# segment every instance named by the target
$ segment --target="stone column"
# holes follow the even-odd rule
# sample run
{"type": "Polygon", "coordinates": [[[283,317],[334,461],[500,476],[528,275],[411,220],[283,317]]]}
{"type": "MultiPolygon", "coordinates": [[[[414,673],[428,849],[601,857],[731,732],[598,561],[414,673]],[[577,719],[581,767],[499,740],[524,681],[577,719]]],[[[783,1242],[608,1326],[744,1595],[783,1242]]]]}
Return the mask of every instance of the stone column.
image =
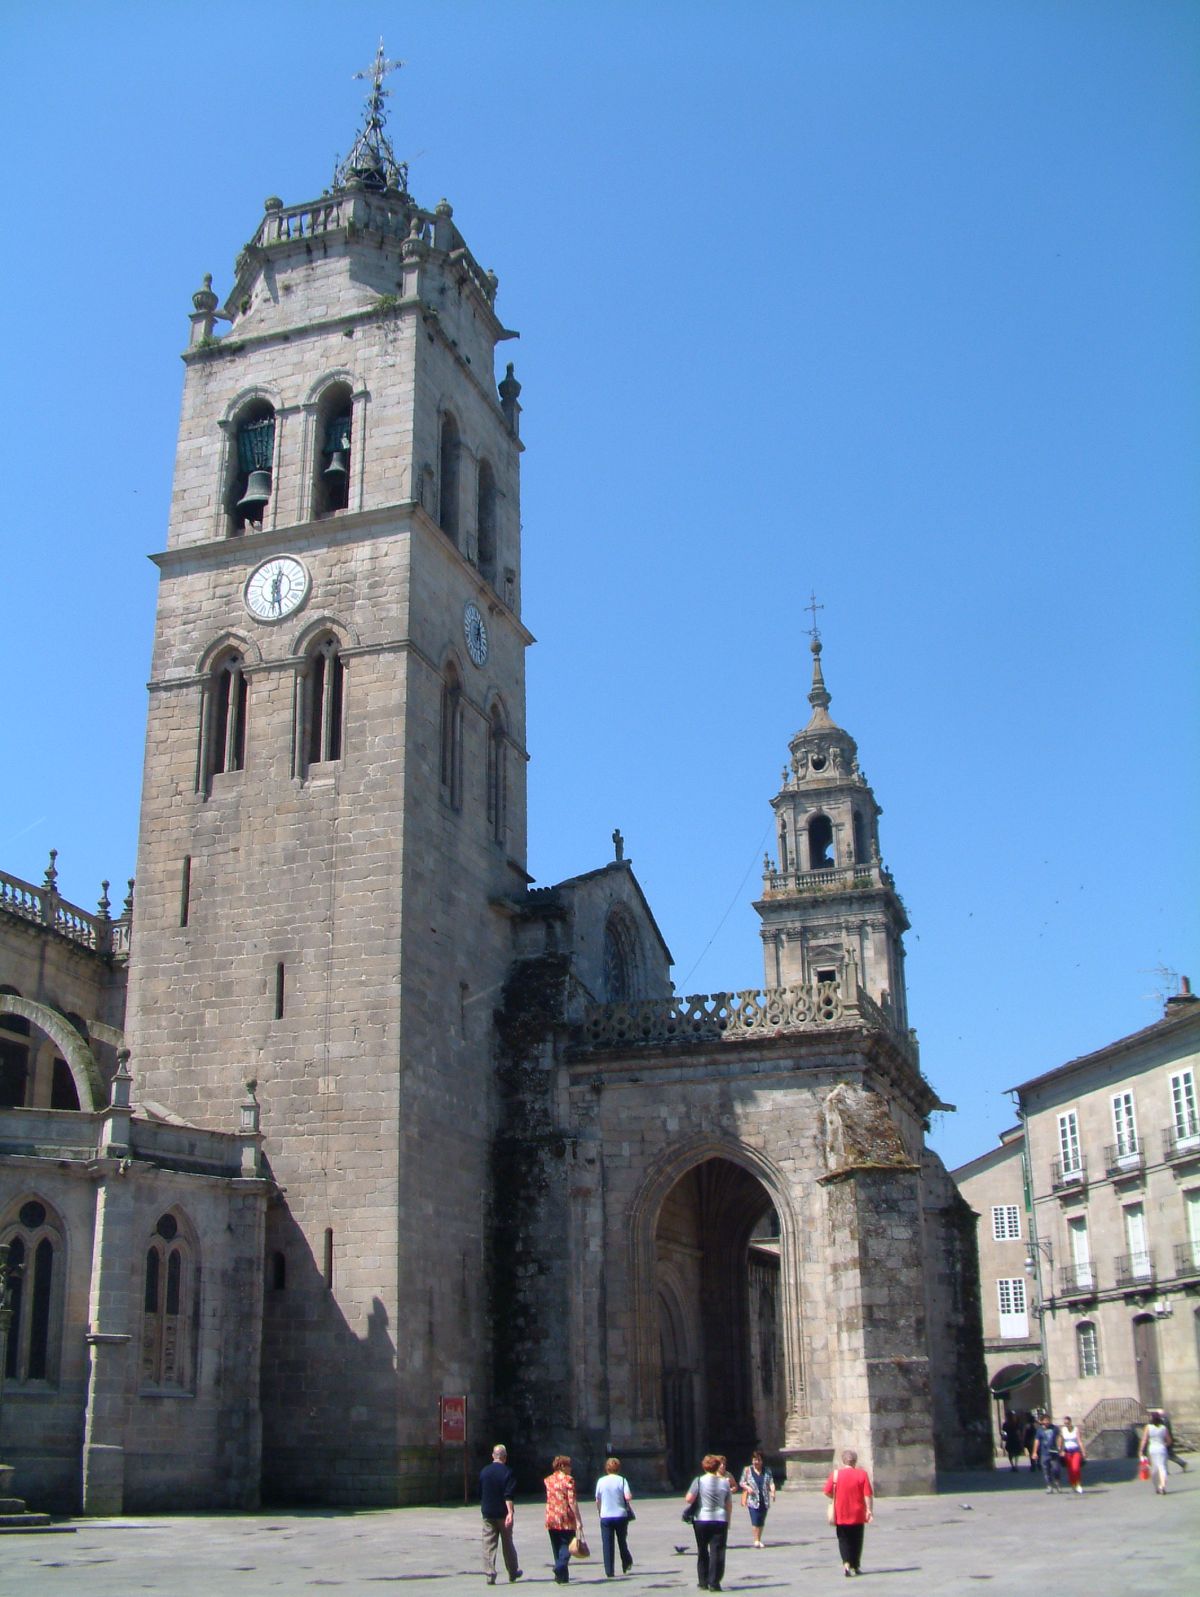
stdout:
{"type": "Polygon", "coordinates": [[[85,1514],[112,1515],[123,1512],[125,1440],[132,1377],[130,1344],[133,1336],[134,1294],[133,1185],[121,1159],[100,1157],[93,1168],[100,1181],[97,1197],[88,1328],[85,1338],[89,1351],[84,1434],[82,1503],[85,1514]]]}

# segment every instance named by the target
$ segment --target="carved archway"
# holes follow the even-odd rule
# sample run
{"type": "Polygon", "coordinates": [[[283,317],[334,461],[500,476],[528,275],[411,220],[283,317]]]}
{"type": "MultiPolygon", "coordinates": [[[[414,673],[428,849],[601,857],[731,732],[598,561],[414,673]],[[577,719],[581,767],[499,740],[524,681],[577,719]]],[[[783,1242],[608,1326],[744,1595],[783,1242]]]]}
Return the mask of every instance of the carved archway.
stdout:
{"type": "MultiPolygon", "coordinates": [[[[653,1425],[663,1428],[661,1299],[662,1271],[659,1256],[659,1224],[668,1195],[702,1166],[714,1167],[704,1179],[709,1183],[724,1181],[730,1190],[719,1245],[724,1254],[711,1265],[728,1290],[734,1259],[740,1259],[744,1271],[751,1235],[761,1218],[772,1208],[778,1220],[780,1237],[779,1338],[783,1380],[784,1446],[794,1445],[806,1406],[799,1265],[800,1255],[799,1217],[794,1212],[789,1185],[779,1169],[760,1152],[729,1138],[707,1135],[671,1149],[651,1167],[630,1209],[630,1278],[633,1286],[634,1330],[636,1352],[633,1397],[635,1412],[653,1425]]],[[[732,1415],[749,1374],[734,1362],[733,1349],[716,1347],[705,1354],[710,1361],[706,1396],[699,1405],[705,1408],[725,1365],[734,1373],[726,1407],[732,1415]]],[[[722,1424],[720,1396],[708,1421],[711,1427],[722,1424]]],[[[709,1192],[709,1201],[721,1204],[720,1193],[709,1192]]],[[[718,1445],[711,1435],[705,1445],[718,1445]]]]}

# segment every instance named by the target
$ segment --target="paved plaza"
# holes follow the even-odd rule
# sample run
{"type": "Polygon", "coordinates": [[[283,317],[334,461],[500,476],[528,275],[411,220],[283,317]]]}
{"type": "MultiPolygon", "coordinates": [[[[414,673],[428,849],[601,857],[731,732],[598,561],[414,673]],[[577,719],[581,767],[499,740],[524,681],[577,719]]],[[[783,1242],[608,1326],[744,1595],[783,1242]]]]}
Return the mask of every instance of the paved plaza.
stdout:
{"type": "MultiPolygon", "coordinates": [[[[482,1597],[478,1509],[457,1507],[364,1512],[298,1512],[78,1521],[70,1532],[0,1536],[0,1591],[34,1597],[130,1597],[141,1592],[176,1597],[242,1597],[330,1588],[365,1597],[395,1586],[445,1597],[482,1597]]],[[[1086,1494],[1048,1497],[1026,1472],[950,1477],[937,1496],[879,1501],[877,1521],[867,1531],[862,1580],[887,1597],[926,1597],[979,1591],[980,1582],[1008,1595],[1050,1590],[1058,1597],[1101,1597],[1114,1592],[1182,1592],[1193,1589],[1200,1542],[1200,1468],[1172,1477],[1166,1499],[1132,1478],[1133,1464],[1094,1465],[1086,1494]]],[[[769,1594],[845,1589],[821,1497],[782,1493],[768,1520],[765,1551],[751,1551],[746,1514],[735,1508],[725,1589],[769,1594]]],[[[628,1593],[695,1591],[692,1532],[680,1522],[678,1499],[642,1499],[629,1537],[635,1570],[618,1584],[628,1593]]],[[[552,1580],[540,1502],[518,1503],[517,1544],[525,1574],[521,1587],[548,1588],[552,1580]]],[[[594,1504],[586,1518],[595,1556],[572,1566],[572,1582],[589,1591],[604,1585],[594,1504]]]]}

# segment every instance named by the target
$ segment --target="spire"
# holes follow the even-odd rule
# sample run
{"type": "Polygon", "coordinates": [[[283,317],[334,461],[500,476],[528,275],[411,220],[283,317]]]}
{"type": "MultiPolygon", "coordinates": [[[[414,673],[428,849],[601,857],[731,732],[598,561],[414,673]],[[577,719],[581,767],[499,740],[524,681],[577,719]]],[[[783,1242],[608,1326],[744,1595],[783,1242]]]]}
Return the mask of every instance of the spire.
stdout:
{"type": "Polygon", "coordinates": [[[408,172],[407,163],[398,162],[384,128],[387,118],[383,101],[392,93],[383,87],[383,77],[404,65],[403,61],[387,59],[381,37],[372,66],[353,75],[356,80],[369,80],[371,85],[365,104],[363,127],[357,134],[348,158],[335,166],[334,187],[338,188],[356,186],[375,191],[393,190],[407,195],[408,172]]]}
{"type": "Polygon", "coordinates": [[[825,685],[821,662],[822,645],[815,629],[810,646],[813,657],[813,672],[812,687],[808,696],[813,712],[807,730],[834,725],[827,711],[832,698],[825,685]]]}

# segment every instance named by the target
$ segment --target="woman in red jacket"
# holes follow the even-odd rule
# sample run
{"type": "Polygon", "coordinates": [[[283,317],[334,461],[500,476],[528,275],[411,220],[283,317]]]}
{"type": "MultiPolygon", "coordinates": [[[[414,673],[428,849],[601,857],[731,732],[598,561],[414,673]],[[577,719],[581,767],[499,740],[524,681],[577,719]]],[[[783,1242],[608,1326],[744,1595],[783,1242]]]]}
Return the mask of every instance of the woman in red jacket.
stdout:
{"type": "Polygon", "coordinates": [[[857,1452],[848,1448],[841,1454],[842,1464],[829,1476],[823,1491],[831,1500],[828,1519],[835,1525],[840,1556],[843,1561],[844,1575],[848,1578],[859,1574],[865,1527],[873,1519],[873,1491],[867,1472],[857,1467],[857,1452]]]}

